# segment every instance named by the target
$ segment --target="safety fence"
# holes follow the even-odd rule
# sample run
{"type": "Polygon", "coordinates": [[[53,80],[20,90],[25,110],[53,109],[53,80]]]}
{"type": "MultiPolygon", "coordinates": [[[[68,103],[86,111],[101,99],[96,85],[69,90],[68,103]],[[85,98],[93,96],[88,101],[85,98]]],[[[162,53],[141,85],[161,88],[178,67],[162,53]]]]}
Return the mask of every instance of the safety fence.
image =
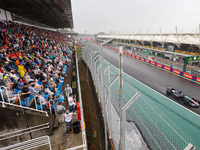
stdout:
{"type": "MultiPolygon", "coordinates": [[[[126,130],[125,139],[125,149],[133,148],[136,149],[146,149],[140,147],[144,141],[135,132],[134,123],[138,127],[140,132],[151,149],[183,149],[191,143],[198,149],[200,148],[199,138],[200,132],[200,116],[195,114],[187,109],[178,104],[174,102],[135,79],[123,72],[123,78],[122,99],[123,107],[138,91],[141,95],[135,101],[127,110],[126,117],[128,121],[125,126],[126,130]]],[[[112,138],[116,148],[119,146],[120,132],[119,128],[120,124],[118,115],[120,111],[119,108],[119,69],[114,66],[102,58],[99,54],[101,53],[99,46],[92,43],[87,43],[82,50],[82,58],[89,68],[96,88],[102,108],[105,112],[105,116],[107,120],[107,124],[109,129],[109,137],[112,138]]]]}

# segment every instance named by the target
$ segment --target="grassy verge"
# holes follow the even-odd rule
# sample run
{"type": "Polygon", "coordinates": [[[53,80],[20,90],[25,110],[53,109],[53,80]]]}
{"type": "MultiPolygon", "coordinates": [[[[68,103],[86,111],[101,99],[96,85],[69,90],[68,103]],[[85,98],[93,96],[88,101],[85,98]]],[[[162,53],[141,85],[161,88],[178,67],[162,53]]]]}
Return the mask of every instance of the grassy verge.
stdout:
{"type": "Polygon", "coordinates": [[[81,54],[81,46],[76,46],[77,56],[77,58],[80,58],[81,54]]]}

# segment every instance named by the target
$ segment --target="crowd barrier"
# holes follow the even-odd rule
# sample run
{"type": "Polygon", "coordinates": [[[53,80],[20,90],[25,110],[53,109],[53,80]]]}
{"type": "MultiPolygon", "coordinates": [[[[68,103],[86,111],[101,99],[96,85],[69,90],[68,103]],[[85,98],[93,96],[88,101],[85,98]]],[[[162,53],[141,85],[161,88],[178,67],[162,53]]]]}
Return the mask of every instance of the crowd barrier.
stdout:
{"type": "MultiPolygon", "coordinates": [[[[165,65],[152,61],[139,56],[122,51],[124,52],[122,53],[133,58],[135,58],[144,62],[152,65],[165,70],[170,72],[181,76],[191,80],[192,81],[199,83],[200,83],[200,77],[197,77],[185,72],[175,69],[166,65],[165,65]]],[[[107,46],[103,46],[113,50],[118,51],[119,51],[118,49],[111,47],[107,46]]],[[[93,43],[98,45],[100,44],[97,43],[93,43]]]]}

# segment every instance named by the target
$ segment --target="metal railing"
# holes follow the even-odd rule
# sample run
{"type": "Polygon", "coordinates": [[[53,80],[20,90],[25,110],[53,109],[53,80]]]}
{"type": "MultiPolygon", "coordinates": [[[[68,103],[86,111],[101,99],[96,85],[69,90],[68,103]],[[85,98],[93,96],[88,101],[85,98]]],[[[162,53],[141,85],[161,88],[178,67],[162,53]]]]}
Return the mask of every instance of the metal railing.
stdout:
{"type": "Polygon", "coordinates": [[[87,150],[87,139],[86,135],[85,124],[83,110],[82,98],[81,89],[80,82],[78,65],[77,52],[76,54],[76,64],[77,68],[76,66],[77,72],[76,70],[77,74],[77,79],[78,91],[79,97],[80,107],[81,115],[81,119],[80,123],[81,123],[82,134],[82,138],[83,144],[78,146],[67,149],[65,150],[74,150],[82,148],[83,150],[87,150]]]}
{"type": "MultiPolygon", "coordinates": [[[[0,90],[2,101],[0,101],[0,102],[2,105],[2,107],[6,107],[6,105],[13,106],[20,108],[21,108],[34,111],[43,113],[47,114],[45,115],[48,116],[48,113],[47,112],[42,110],[42,104],[41,106],[41,110],[37,109],[37,104],[36,97],[37,97],[39,96],[34,96],[35,104],[36,109],[34,108],[22,106],[21,100],[20,97],[20,92],[18,92],[19,101],[19,105],[11,103],[10,99],[9,98],[8,92],[7,91],[7,87],[2,86],[1,85],[0,90]],[[3,92],[2,88],[4,88],[5,91],[6,89],[6,95],[8,99],[8,102],[6,102],[3,96],[3,92]]],[[[41,100],[40,103],[41,105],[41,100]]]]}
{"type": "Polygon", "coordinates": [[[34,132],[40,131],[41,130],[48,129],[50,127],[49,122],[47,123],[41,124],[39,125],[24,129],[19,130],[12,132],[7,133],[0,135],[0,141],[1,141],[15,137],[18,137],[22,135],[27,134],[34,132]]]}
{"type": "Polygon", "coordinates": [[[0,150],[25,150],[25,149],[27,150],[37,148],[42,146],[49,145],[49,149],[52,150],[49,136],[43,136],[41,137],[40,137],[29,140],[22,142],[12,145],[6,147],[0,148],[0,150]]]}
{"type": "MultiPolygon", "coordinates": [[[[122,99],[123,107],[138,91],[141,95],[126,111],[126,118],[125,130],[126,128],[125,137],[125,149],[147,149],[147,146],[142,146],[145,145],[142,136],[146,139],[146,143],[147,142],[151,149],[184,149],[190,142],[198,149],[200,145],[198,141],[198,137],[200,133],[200,119],[199,115],[194,114],[187,109],[174,102],[135,79],[123,72],[123,90],[122,99]],[[137,134],[141,132],[143,135],[137,134]],[[139,129],[138,131],[137,126],[139,129]]],[[[108,124],[109,132],[109,138],[112,139],[116,148],[119,146],[120,133],[119,124],[119,78],[119,69],[100,57],[99,52],[99,46],[88,42],[82,51],[82,57],[84,61],[87,65],[90,70],[94,84],[96,88],[102,108],[106,110],[106,116],[108,124]]]]}

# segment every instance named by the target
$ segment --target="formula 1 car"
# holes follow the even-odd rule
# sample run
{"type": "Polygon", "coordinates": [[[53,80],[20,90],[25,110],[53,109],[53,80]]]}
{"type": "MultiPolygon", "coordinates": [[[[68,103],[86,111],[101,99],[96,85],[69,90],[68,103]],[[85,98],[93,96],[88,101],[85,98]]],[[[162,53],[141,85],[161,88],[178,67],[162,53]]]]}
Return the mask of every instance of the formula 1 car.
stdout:
{"type": "Polygon", "coordinates": [[[194,100],[194,99],[187,96],[184,96],[183,100],[185,104],[186,104],[192,107],[199,107],[200,106],[199,103],[194,100]]]}
{"type": "Polygon", "coordinates": [[[183,100],[184,94],[183,92],[176,90],[172,87],[168,87],[166,91],[167,96],[168,95],[171,95],[175,98],[179,100],[181,100],[179,99],[183,100]]]}
{"type": "Polygon", "coordinates": [[[166,95],[170,95],[174,92],[172,91],[175,90],[173,87],[167,87],[166,94],[166,95]]]}
{"type": "Polygon", "coordinates": [[[200,100],[195,99],[197,98],[192,98],[192,100],[193,100],[199,104],[200,106],[200,100]]]}
{"type": "Polygon", "coordinates": [[[172,95],[173,97],[179,100],[183,100],[184,96],[184,93],[180,91],[176,90],[171,91],[173,92],[172,95]]]}

